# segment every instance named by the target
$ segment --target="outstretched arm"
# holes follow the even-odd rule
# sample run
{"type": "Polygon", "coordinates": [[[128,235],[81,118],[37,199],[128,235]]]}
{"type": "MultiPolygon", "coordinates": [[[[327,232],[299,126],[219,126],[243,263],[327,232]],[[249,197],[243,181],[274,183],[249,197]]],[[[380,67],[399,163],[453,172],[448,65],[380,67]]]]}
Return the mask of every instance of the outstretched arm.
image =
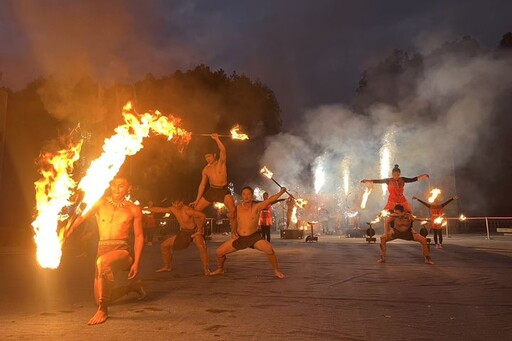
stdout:
{"type": "Polygon", "coordinates": [[[431,208],[431,205],[428,203],[427,203],[416,197],[411,198],[414,200],[416,200],[424,205],[428,208],[431,208]]]}
{"type": "Polygon", "coordinates": [[[442,204],[441,203],[441,207],[445,207],[448,204],[454,200],[458,200],[459,198],[459,196],[457,195],[453,197],[448,200],[442,204]]]}
{"type": "Polygon", "coordinates": [[[259,210],[260,210],[277,201],[281,195],[282,195],[286,192],[286,188],[285,187],[281,187],[281,190],[277,193],[271,196],[265,200],[256,204],[256,209],[259,210]]]}
{"type": "Polygon", "coordinates": [[[83,215],[78,216],[72,224],[68,229],[63,231],[64,234],[63,243],[69,238],[80,225],[92,215],[95,213],[98,207],[100,202],[105,199],[101,198],[98,202],[94,204],[92,208],[83,215]]]}
{"type": "Polygon", "coordinates": [[[375,184],[373,183],[382,184],[389,184],[390,178],[385,178],[387,179],[374,179],[370,180],[366,179],[361,180],[361,183],[368,184],[375,184]]]}
{"type": "Polygon", "coordinates": [[[158,207],[152,206],[154,207],[147,207],[143,209],[149,211],[151,212],[154,213],[172,213],[172,206],[170,207],[158,207]]]}

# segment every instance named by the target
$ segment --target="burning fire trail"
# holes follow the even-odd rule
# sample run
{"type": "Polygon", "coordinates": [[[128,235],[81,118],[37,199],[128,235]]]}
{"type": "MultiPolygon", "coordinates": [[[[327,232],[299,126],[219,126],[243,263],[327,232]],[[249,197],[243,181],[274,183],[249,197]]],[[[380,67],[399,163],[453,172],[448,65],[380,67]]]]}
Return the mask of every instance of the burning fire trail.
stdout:
{"type": "MultiPolygon", "coordinates": [[[[260,171],[261,174],[266,177],[272,180],[277,186],[282,187],[273,177],[273,173],[265,166],[263,166],[263,167],[260,171]]],[[[295,202],[299,207],[303,208],[307,205],[308,201],[304,199],[299,198],[295,198],[289,191],[285,191],[295,202]]]]}
{"type": "MultiPolygon", "coordinates": [[[[236,124],[230,131],[231,135],[217,135],[220,137],[230,137],[234,140],[245,140],[249,139],[248,135],[244,133],[239,133],[240,129],[240,128],[239,124],[236,124]]],[[[212,136],[211,132],[210,134],[199,134],[202,136],[212,136]]]]}
{"type": "MultiPolygon", "coordinates": [[[[110,182],[119,171],[127,156],[133,155],[143,148],[142,142],[152,131],[158,134],[167,136],[171,140],[182,145],[187,144],[190,140],[191,134],[177,126],[181,121],[171,116],[167,117],[163,116],[156,110],[153,114],[147,113],[142,115],[134,114],[130,102],[123,107],[124,124],[117,127],[114,135],[104,141],[103,154],[97,159],[92,162],[86,174],[77,186],[83,193],[83,199],[77,208],[73,217],[69,219],[67,229],[78,215],[84,214],[102,197],[110,182]]],[[[57,189],[50,191],[58,182],[59,177],[49,177],[49,183],[45,187],[50,190],[37,197],[39,215],[36,220],[39,231],[44,231],[45,238],[57,238],[58,243],[54,243],[50,246],[39,242],[42,238],[36,238],[38,253],[46,254],[61,253],[61,245],[66,228],[56,232],[57,223],[56,219],[44,219],[44,229],[39,222],[42,218],[47,216],[51,210],[43,206],[48,199],[56,196],[57,189]]],[[[52,268],[58,267],[60,260],[60,257],[49,264],[44,260],[40,261],[40,265],[52,268]]],[[[69,203],[60,201],[55,203],[59,211],[69,203]]],[[[77,160],[79,156],[79,147],[70,160],[77,160]]],[[[67,178],[69,173],[69,165],[62,170],[67,178]]],[[[54,167],[65,161],[57,162],[51,161],[54,167]]],[[[74,182],[71,188],[68,184],[68,189],[74,188],[74,182]]],[[[67,195],[71,197],[71,190],[67,195]]]]}
{"type": "Polygon", "coordinates": [[[174,139],[177,143],[186,144],[190,141],[191,134],[185,130],[175,126],[180,124],[180,120],[171,116],[167,117],[163,116],[156,110],[154,114],[146,113],[138,118],[133,112],[131,103],[127,103],[123,109],[123,115],[125,120],[125,124],[117,127],[115,130],[116,134],[105,140],[103,147],[103,154],[97,159],[92,162],[86,174],[79,184],[78,188],[84,192],[84,197],[82,201],[85,205],[84,214],[102,197],[110,182],[115,176],[123,164],[127,156],[134,155],[143,148],[143,139],[149,136],[150,130],[158,134],[167,136],[169,141],[174,139]]]}
{"type": "Polygon", "coordinates": [[[349,161],[348,159],[344,159],[343,158],[341,168],[342,166],[343,180],[343,188],[346,196],[347,194],[348,196],[349,190],[350,176],[349,161]]]}
{"type": "Polygon", "coordinates": [[[61,247],[62,237],[57,234],[59,221],[65,220],[67,217],[62,214],[62,208],[71,205],[70,199],[76,186],[75,182],[70,175],[72,173],[74,164],[79,158],[82,141],[64,150],[60,150],[56,155],[47,154],[41,155],[39,159],[41,179],[35,182],[37,216],[32,224],[35,234],[34,239],[37,246],[36,256],[39,263],[43,268],[55,268],[59,265],[62,254],[61,247]]]}
{"type": "Polygon", "coordinates": [[[364,190],[363,196],[362,199],[360,206],[361,209],[365,209],[368,198],[372,190],[372,188],[366,187],[364,190]]]}
{"type": "Polygon", "coordinates": [[[428,202],[432,204],[441,192],[441,190],[437,188],[435,188],[430,191],[430,197],[428,198],[428,202]]]}
{"type": "MultiPolygon", "coordinates": [[[[383,139],[383,145],[379,151],[380,157],[380,172],[381,178],[388,178],[391,171],[391,163],[394,155],[395,149],[395,143],[394,130],[389,130],[385,135],[383,139]]],[[[382,184],[383,197],[385,196],[387,191],[387,184],[382,184]]]]}
{"type": "Polygon", "coordinates": [[[315,193],[318,194],[325,182],[325,172],[323,166],[323,161],[321,157],[318,161],[314,174],[314,181],[315,193]]]}

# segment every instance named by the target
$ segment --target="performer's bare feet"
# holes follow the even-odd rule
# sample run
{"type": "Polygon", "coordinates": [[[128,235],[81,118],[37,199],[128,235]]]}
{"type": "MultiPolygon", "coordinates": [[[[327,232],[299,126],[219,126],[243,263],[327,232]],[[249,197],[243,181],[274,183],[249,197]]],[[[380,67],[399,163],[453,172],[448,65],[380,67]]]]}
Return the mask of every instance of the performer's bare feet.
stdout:
{"type": "Polygon", "coordinates": [[[165,266],[159,269],[158,269],[154,271],[158,273],[161,272],[168,272],[172,271],[172,268],[171,267],[167,267],[165,266]]]}
{"type": "Polygon", "coordinates": [[[434,263],[430,257],[431,256],[426,256],[424,261],[426,265],[427,264],[433,265],[434,263]]]}
{"type": "Polygon", "coordinates": [[[274,270],[274,272],[276,276],[277,277],[281,279],[284,279],[285,277],[285,275],[281,272],[278,270],[274,270]]]}
{"type": "Polygon", "coordinates": [[[88,325],[95,325],[103,323],[107,320],[108,317],[107,310],[106,308],[99,307],[97,311],[93,317],[88,321],[88,325]]]}
{"type": "Polygon", "coordinates": [[[207,276],[211,274],[211,273],[209,269],[204,269],[203,272],[204,270],[204,275],[207,276]]]}
{"type": "Polygon", "coordinates": [[[214,271],[209,273],[210,277],[211,276],[219,275],[224,273],[224,269],[220,268],[218,268],[214,271]]]}
{"type": "Polygon", "coordinates": [[[382,256],[378,259],[378,263],[385,263],[385,258],[382,256]]]}

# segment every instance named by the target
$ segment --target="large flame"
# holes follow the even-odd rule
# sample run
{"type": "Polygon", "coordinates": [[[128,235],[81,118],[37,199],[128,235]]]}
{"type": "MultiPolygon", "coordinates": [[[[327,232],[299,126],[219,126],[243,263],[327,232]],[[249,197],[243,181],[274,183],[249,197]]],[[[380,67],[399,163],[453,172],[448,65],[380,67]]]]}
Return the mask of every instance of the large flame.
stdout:
{"type": "Polygon", "coordinates": [[[78,187],[84,192],[84,197],[82,202],[86,205],[83,213],[86,213],[101,197],[109,186],[110,181],[114,178],[125,161],[126,157],[135,154],[144,147],[142,142],[149,134],[152,131],[158,134],[167,136],[169,140],[174,139],[177,143],[185,144],[190,141],[191,134],[185,130],[177,127],[181,121],[171,116],[167,117],[163,116],[156,110],[153,114],[146,113],[138,117],[133,111],[130,101],[123,108],[123,115],[125,120],[125,124],[118,126],[115,130],[116,134],[105,140],[103,147],[103,154],[97,159],[92,162],[85,176],[80,182],[78,187]]]}
{"type": "Polygon", "coordinates": [[[437,188],[435,188],[430,191],[430,197],[428,198],[428,202],[432,204],[441,192],[441,190],[437,188]]]}
{"type": "Polygon", "coordinates": [[[293,206],[291,217],[291,222],[295,224],[298,222],[297,213],[297,207],[295,206],[293,206]]]}
{"type": "MultiPolygon", "coordinates": [[[[83,193],[83,199],[79,206],[84,208],[83,213],[77,210],[77,214],[84,214],[99,200],[123,164],[127,156],[136,154],[143,147],[142,143],[144,138],[152,131],[157,134],[164,135],[182,145],[190,141],[191,134],[175,126],[181,122],[172,116],[164,117],[158,111],[137,116],[132,110],[131,102],[123,107],[124,124],[117,127],[113,136],[105,140],[102,155],[92,162],[86,174],[79,183],[78,187],[83,193]]],[[[60,214],[63,208],[70,205],[69,199],[74,192],[76,184],[70,177],[73,163],[79,158],[80,144],[66,151],[62,151],[49,162],[53,167],[49,170],[40,170],[44,178],[36,183],[36,195],[38,216],[34,222],[35,238],[38,250],[37,255],[40,266],[48,268],[57,268],[60,263],[62,241],[65,233],[64,229],[57,231],[58,220],[63,220],[60,214]]]]}
{"type": "Polygon", "coordinates": [[[440,225],[443,223],[444,219],[442,216],[438,216],[440,217],[436,217],[433,222],[435,223],[433,224],[440,225]]]}
{"type": "Polygon", "coordinates": [[[362,199],[360,206],[361,209],[365,209],[368,198],[372,190],[372,188],[366,187],[363,194],[362,199]]]}
{"type": "Polygon", "coordinates": [[[61,250],[62,238],[58,233],[58,223],[66,218],[63,214],[62,209],[67,206],[71,205],[70,199],[76,186],[75,182],[70,175],[72,173],[74,164],[79,158],[82,141],[77,144],[69,146],[69,148],[61,150],[55,155],[48,153],[40,156],[39,161],[41,168],[38,170],[43,177],[35,183],[37,216],[32,225],[35,233],[34,238],[37,247],[36,256],[39,263],[43,268],[56,268],[60,263],[62,252],[61,250]]]}
{"type": "Polygon", "coordinates": [[[249,139],[248,135],[243,133],[239,133],[240,128],[239,124],[238,124],[234,126],[230,131],[233,140],[234,139],[241,140],[245,140],[249,139]]]}

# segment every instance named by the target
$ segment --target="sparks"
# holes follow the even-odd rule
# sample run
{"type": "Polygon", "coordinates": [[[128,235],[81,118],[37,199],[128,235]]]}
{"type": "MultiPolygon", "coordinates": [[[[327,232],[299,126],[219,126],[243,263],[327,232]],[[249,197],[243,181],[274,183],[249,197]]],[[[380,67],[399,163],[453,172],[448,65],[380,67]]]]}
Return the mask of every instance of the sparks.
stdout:
{"type": "Polygon", "coordinates": [[[364,190],[363,196],[362,199],[360,206],[361,209],[365,209],[368,198],[372,190],[372,188],[366,187],[364,190]]]}
{"type": "Polygon", "coordinates": [[[314,181],[315,193],[318,194],[325,182],[325,172],[323,166],[323,161],[324,160],[320,159],[316,167],[314,174],[314,181]]]}
{"type": "MultiPolygon", "coordinates": [[[[395,148],[395,139],[393,130],[389,130],[385,135],[383,139],[383,144],[379,152],[380,156],[380,172],[381,178],[388,178],[391,171],[391,163],[393,156],[395,148]]],[[[387,184],[382,184],[383,197],[385,196],[387,191],[387,184]]]]}

